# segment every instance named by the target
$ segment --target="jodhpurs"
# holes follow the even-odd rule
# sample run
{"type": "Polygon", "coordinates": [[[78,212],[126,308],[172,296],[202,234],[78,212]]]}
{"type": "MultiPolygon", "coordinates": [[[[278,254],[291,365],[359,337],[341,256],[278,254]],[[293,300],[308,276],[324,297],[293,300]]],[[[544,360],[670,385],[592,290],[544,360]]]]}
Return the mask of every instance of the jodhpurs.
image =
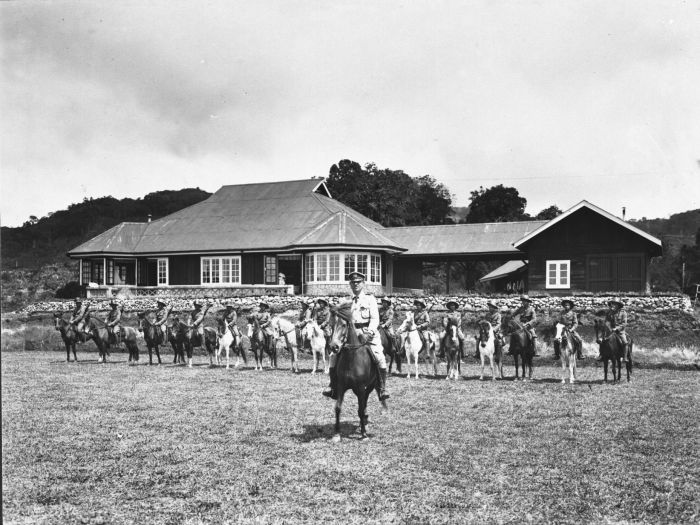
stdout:
{"type": "MultiPolygon", "coordinates": [[[[372,339],[370,343],[370,349],[376,360],[378,364],[379,369],[386,369],[387,365],[383,349],[380,338],[377,333],[372,339]]],[[[337,353],[334,352],[330,354],[329,361],[329,366],[334,368],[337,360],[337,353]]]]}

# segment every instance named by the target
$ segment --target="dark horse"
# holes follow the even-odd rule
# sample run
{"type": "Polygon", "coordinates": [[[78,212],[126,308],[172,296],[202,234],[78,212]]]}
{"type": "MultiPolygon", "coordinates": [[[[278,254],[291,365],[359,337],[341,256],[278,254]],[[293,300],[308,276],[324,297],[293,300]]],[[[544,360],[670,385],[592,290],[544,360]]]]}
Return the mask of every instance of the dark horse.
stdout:
{"type": "MultiPolygon", "coordinates": [[[[162,363],[159,349],[161,344],[164,344],[161,328],[154,323],[148,316],[153,312],[150,310],[138,313],[139,331],[143,332],[144,338],[149,354],[149,364],[153,365],[153,350],[156,354],[159,365],[162,363]]],[[[179,329],[181,324],[176,317],[174,327],[167,327],[167,336],[174,352],[174,363],[180,362],[184,363],[184,331],[179,329]]]]}
{"type": "Polygon", "coordinates": [[[461,375],[461,364],[459,342],[457,334],[458,326],[453,319],[449,319],[447,324],[443,341],[443,345],[446,359],[447,373],[446,379],[452,379],[457,380],[461,375]]]}
{"type": "Polygon", "coordinates": [[[381,326],[378,330],[381,338],[381,343],[384,350],[384,354],[389,357],[388,372],[391,373],[392,366],[395,360],[399,374],[401,372],[401,356],[399,348],[400,344],[396,337],[392,337],[390,333],[383,328],[381,326]]]}
{"type": "Polygon", "coordinates": [[[106,359],[109,354],[109,350],[110,344],[122,342],[124,343],[129,353],[129,363],[139,361],[139,351],[137,343],[137,334],[134,328],[126,326],[121,326],[119,341],[114,341],[107,329],[106,323],[97,317],[89,316],[87,320],[93,338],[98,348],[100,355],[98,362],[106,362],[106,359]]]}
{"type": "Polygon", "coordinates": [[[54,315],[54,325],[56,330],[58,330],[66,348],[67,356],[67,361],[70,362],[70,352],[72,350],[75,361],[78,361],[76,351],[76,342],[85,342],[93,337],[91,334],[87,334],[83,332],[78,332],[74,323],[71,323],[62,318],[62,314],[56,312],[54,315]]]}
{"type": "Polygon", "coordinates": [[[526,379],[526,366],[528,370],[528,378],[532,380],[533,366],[533,358],[535,353],[533,341],[527,330],[517,321],[509,317],[504,321],[508,331],[506,335],[509,339],[509,352],[513,355],[515,367],[515,379],[519,379],[519,357],[522,361],[522,378],[526,379]]]}
{"type": "MultiPolygon", "coordinates": [[[[340,349],[336,360],[337,388],[337,398],[335,406],[335,416],[336,416],[334,441],[340,441],[340,415],[345,392],[352,389],[358,399],[358,415],[360,419],[361,431],[361,439],[367,439],[366,428],[368,418],[366,411],[368,398],[372,390],[376,390],[379,397],[379,384],[378,369],[373,360],[369,344],[360,342],[352,320],[351,306],[347,304],[332,309],[332,319],[333,329],[330,345],[332,350],[340,349]]],[[[381,404],[386,408],[386,402],[380,399],[381,404]]]]}
{"type": "Polygon", "coordinates": [[[608,362],[612,361],[612,366],[613,382],[621,381],[622,358],[626,357],[626,363],[627,381],[629,382],[631,378],[632,368],[632,339],[628,334],[629,348],[625,356],[625,347],[620,339],[602,319],[596,319],[594,325],[596,336],[596,340],[599,345],[599,352],[604,364],[604,381],[608,382],[608,362]]]}
{"type": "Polygon", "coordinates": [[[252,315],[248,317],[249,331],[249,337],[251,345],[251,349],[254,354],[256,362],[255,370],[263,370],[263,351],[268,354],[271,368],[277,368],[277,348],[273,337],[266,337],[260,326],[256,316],[252,315]]]}
{"type": "Polygon", "coordinates": [[[187,354],[188,366],[192,367],[193,348],[198,347],[204,347],[209,355],[215,354],[218,349],[218,335],[216,329],[204,326],[203,335],[199,334],[193,326],[183,323],[177,319],[170,330],[182,331],[184,328],[184,347],[187,354]]]}

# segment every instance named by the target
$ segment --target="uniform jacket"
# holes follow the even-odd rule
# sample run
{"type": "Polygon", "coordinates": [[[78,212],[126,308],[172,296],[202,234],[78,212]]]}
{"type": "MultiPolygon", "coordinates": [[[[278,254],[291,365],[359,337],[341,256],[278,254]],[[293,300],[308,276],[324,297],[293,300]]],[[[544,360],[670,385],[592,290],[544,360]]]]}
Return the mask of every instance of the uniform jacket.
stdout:
{"type": "Polygon", "coordinates": [[[327,306],[316,311],[315,318],[316,322],[321,329],[327,329],[331,317],[330,310],[327,306]]]}
{"type": "Polygon", "coordinates": [[[171,306],[167,305],[166,306],[156,311],[156,318],[155,325],[164,325],[167,321],[170,315],[172,308],[171,306]]]}
{"type": "Polygon", "coordinates": [[[606,321],[612,329],[621,332],[625,330],[628,322],[627,312],[623,309],[616,312],[611,308],[606,315],[606,321]]]}
{"type": "Polygon", "coordinates": [[[485,315],[484,319],[491,324],[494,333],[500,333],[501,329],[502,320],[501,313],[497,311],[493,312],[489,312],[485,315]]]}
{"type": "Polygon", "coordinates": [[[514,318],[518,318],[521,323],[525,325],[530,326],[534,325],[536,318],[535,308],[529,305],[527,306],[522,306],[517,309],[514,314],[514,318]]]}
{"type": "Polygon", "coordinates": [[[457,327],[457,328],[461,328],[462,318],[462,314],[458,311],[453,312],[449,311],[443,319],[443,326],[447,327],[451,320],[457,327]]]}
{"type": "Polygon", "coordinates": [[[312,316],[312,313],[311,308],[307,308],[304,310],[299,312],[298,319],[297,325],[300,327],[298,328],[302,328],[311,320],[312,316]]]}
{"type": "Polygon", "coordinates": [[[414,321],[418,330],[421,331],[425,331],[429,328],[430,322],[430,318],[428,312],[425,310],[414,314],[414,321]]]}
{"type": "Polygon", "coordinates": [[[367,293],[363,290],[356,296],[352,296],[352,302],[351,311],[353,315],[353,324],[360,324],[369,323],[366,331],[376,335],[379,324],[379,312],[376,299],[372,294],[367,293]]]}
{"type": "Polygon", "coordinates": [[[576,313],[572,310],[567,311],[563,310],[560,315],[559,322],[572,332],[576,330],[578,326],[578,319],[576,313]]]}
{"type": "Polygon", "coordinates": [[[394,310],[391,306],[386,308],[380,308],[379,311],[380,324],[387,329],[391,328],[394,318],[394,310]]]}
{"type": "Polygon", "coordinates": [[[237,314],[236,310],[232,309],[229,311],[226,309],[220,310],[217,314],[217,319],[224,322],[229,325],[235,325],[237,322],[237,314]]]}
{"type": "Polygon", "coordinates": [[[80,304],[80,308],[76,305],[72,313],[72,316],[70,322],[73,323],[77,323],[84,320],[88,316],[90,304],[87,302],[80,304]]]}
{"type": "Polygon", "coordinates": [[[273,329],[271,325],[271,313],[267,312],[261,312],[257,314],[257,319],[260,327],[266,335],[273,335],[273,329]]]}
{"type": "Polygon", "coordinates": [[[112,327],[120,323],[123,311],[121,307],[117,307],[109,312],[107,316],[106,321],[107,326],[112,327]]]}

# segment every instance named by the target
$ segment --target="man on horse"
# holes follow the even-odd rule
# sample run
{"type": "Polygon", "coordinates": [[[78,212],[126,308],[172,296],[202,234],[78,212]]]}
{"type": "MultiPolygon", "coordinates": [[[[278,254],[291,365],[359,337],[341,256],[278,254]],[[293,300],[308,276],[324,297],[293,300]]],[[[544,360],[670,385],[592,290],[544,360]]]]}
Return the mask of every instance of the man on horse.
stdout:
{"type": "Polygon", "coordinates": [[[264,302],[259,302],[259,312],[254,314],[253,314],[256,318],[263,335],[264,339],[265,348],[269,348],[273,335],[273,328],[271,322],[271,315],[269,311],[269,305],[264,302]]]}
{"type": "Polygon", "coordinates": [[[440,347],[438,357],[443,358],[445,357],[445,347],[444,343],[447,335],[447,329],[451,323],[457,327],[457,337],[459,342],[460,360],[464,354],[464,336],[461,325],[462,323],[462,316],[458,309],[458,302],[450,300],[446,304],[448,311],[445,317],[443,317],[442,324],[445,329],[440,340],[440,347]]]}
{"type": "Polygon", "coordinates": [[[204,329],[203,322],[206,315],[212,305],[209,301],[203,309],[201,302],[200,304],[195,300],[193,303],[193,309],[190,314],[190,326],[198,336],[200,344],[204,344],[204,329]]]}
{"type": "Polygon", "coordinates": [[[120,340],[120,333],[121,329],[120,324],[124,307],[119,305],[116,299],[112,299],[110,302],[111,309],[107,316],[105,323],[108,334],[108,349],[110,344],[118,345],[120,340]]]}
{"type": "MultiPolygon", "coordinates": [[[[578,317],[574,309],[574,304],[572,300],[566,299],[561,301],[563,309],[559,317],[559,323],[561,323],[569,333],[576,348],[576,355],[577,359],[584,359],[581,352],[582,344],[582,340],[580,336],[576,331],[578,324],[578,317]]],[[[555,346],[555,360],[560,358],[560,346],[555,346]]]]}
{"type": "MultiPolygon", "coordinates": [[[[629,350],[629,338],[626,332],[626,328],[628,323],[628,318],[627,313],[624,309],[624,305],[617,297],[608,301],[609,310],[606,312],[605,321],[623,346],[624,350],[622,359],[623,363],[627,361],[627,357],[629,350]]],[[[603,360],[600,354],[597,359],[599,362],[603,360]]]]}
{"type": "Polygon", "coordinates": [[[237,325],[238,314],[240,313],[240,306],[236,307],[232,301],[228,301],[225,306],[225,309],[219,311],[217,315],[217,319],[228,325],[228,326],[235,338],[240,339],[241,335],[240,329],[237,325]]]}
{"type": "MultiPolygon", "coordinates": [[[[372,294],[365,292],[364,287],[366,276],[359,272],[351,272],[348,277],[352,292],[351,303],[351,309],[354,326],[370,345],[371,354],[379,370],[379,396],[382,401],[390,397],[386,388],[387,366],[380,336],[378,332],[379,322],[379,314],[376,299],[372,294]]],[[[330,357],[330,386],[322,393],[326,396],[337,400],[337,377],[335,371],[337,355],[333,352],[330,357]]]]}
{"type": "Polygon", "coordinates": [[[295,326],[297,333],[297,346],[300,348],[307,348],[310,352],[310,348],[308,345],[308,341],[304,335],[304,328],[312,318],[312,310],[313,300],[309,299],[300,301],[300,311],[295,326]]]}
{"type": "Polygon", "coordinates": [[[76,332],[85,334],[90,333],[89,327],[87,325],[86,319],[88,318],[89,314],[90,303],[86,301],[84,304],[81,297],[75,297],[75,306],[71,316],[70,323],[76,325],[76,332]]]}
{"type": "Polygon", "coordinates": [[[528,295],[521,295],[520,298],[522,305],[513,313],[513,318],[519,321],[525,331],[529,334],[531,343],[530,342],[535,357],[538,357],[536,345],[536,340],[537,336],[534,329],[534,326],[536,322],[536,315],[534,307],[532,305],[532,301],[528,295]]]}
{"type": "Polygon", "coordinates": [[[387,295],[381,299],[381,306],[379,309],[379,328],[384,330],[390,340],[393,340],[395,333],[393,324],[394,318],[394,311],[391,299],[387,295]]]}
{"type": "Polygon", "coordinates": [[[318,298],[316,302],[318,306],[315,312],[315,320],[317,324],[322,331],[327,341],[329,341],[332,332],[330,324],[331,316],[329,305],[327,300],[323,298],[318,298]]]}
{"type": "Polygon", "coordinates": [[[414,322],[418,331],[422,344],[422,349],[426,350],[429,343],[428,329],[430,325],[430,318],[428,313],[426,310],[426,303],[420,298],[416,298],[413,303],[415,307],[414,316],[414,322]]]}
{"type": "Polygon", "coordinates": [[[157,309],[155,315],[155,320],[154,325],[159,327],[160,333],[159,344],[164,344],[167,340],[167,328],[166,324],[172,311],[172,307],[166,304],[166,303],[159,299],[157,302],[157,309]]]}
{"type": "MultiPolygon", "coordinates": [[[[494,338],[494,342],[496,350],[499,351],[502,346],[501,326],[502,322],[502,317],[497,305],[491,301],[487,302],[488,311],[483,319],[490,323],[492,327],[494,338]]],[[[475,357],[476,359],[480,359],[480,341],[477,333],[477,341],[475,357]]]]}

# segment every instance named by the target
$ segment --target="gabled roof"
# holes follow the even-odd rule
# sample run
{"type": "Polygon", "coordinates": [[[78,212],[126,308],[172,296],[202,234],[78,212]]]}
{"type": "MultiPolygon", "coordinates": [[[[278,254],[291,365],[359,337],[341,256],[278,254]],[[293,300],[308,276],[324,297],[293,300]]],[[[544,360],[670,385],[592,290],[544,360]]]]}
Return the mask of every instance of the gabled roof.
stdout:
{"type": "Polygon", "coordinates": [[[517,272],[527,267],[527,261],[521,261],[513,260],[507,262],[480,278],[478,281],[485,282],[501,278],[517,272]]]}
{"type": "Polygon", "coordinates": [[[107,254],[114,253],[119,254],[133,252],[136,247],[148,224],[149,223],[123,222],[96,236],[70,251],[71,254],[93,253],[98,252],[107,254]]]}
{"type": "Polygon", "coordinates": [[[627,229],[632,232],[661,247],[662,241],[658,239],[638,228],[626,222],[604,210],[592,204],[585,200],[583,200],[553,219],[547,222],[536,230],[529,233],[514,243],[513,247],[518,248],[554,225],[564,220],[574,213],[583,208],[589,209],[612,221],[622,227],[627,229]]]}
{"type": "Polygon", "coordinates": [[[294,246],[302,247],[327,246],[351,246],[366,247],[382,245],[388,247],[392,246],[398,251],[404,251],[395,242],[381,234],[378,229],[372,229],[344,210],[335,213],[293,242],[294,246]]]}
{"type": "Polygon", "coordinates": [[[120,225],[94,238],[69,252],[73,256],[116,252],[137,255],[168,253],[204,253],[259,250],[294,250],[296,240],[303,237],[320,224],[341,211],[352,222],[351,235],[366,248],[393,251],[403,250],[395,242],[381,235],[382,226],[332,199],[323,179],[304,180],[224,186],[205,200],[157,220],[139,225],[140,229],[129,244],[115,243],[114,234],[120,225]],[[108,250],[111,245],[120,248],[108,250]]]}
{"type": "Polygon", "coordinates": [[[523,254],[512,245],[515,241],[544,225],[547,221],[527,221],[525,222],[503,222],[429,226],[417,226],[386,228],[383,233],[395,240],[398,244],[408,249],[403,255],[411,256],[465,254],[469,255],[494,254],[502,255],[523,254]]]}

